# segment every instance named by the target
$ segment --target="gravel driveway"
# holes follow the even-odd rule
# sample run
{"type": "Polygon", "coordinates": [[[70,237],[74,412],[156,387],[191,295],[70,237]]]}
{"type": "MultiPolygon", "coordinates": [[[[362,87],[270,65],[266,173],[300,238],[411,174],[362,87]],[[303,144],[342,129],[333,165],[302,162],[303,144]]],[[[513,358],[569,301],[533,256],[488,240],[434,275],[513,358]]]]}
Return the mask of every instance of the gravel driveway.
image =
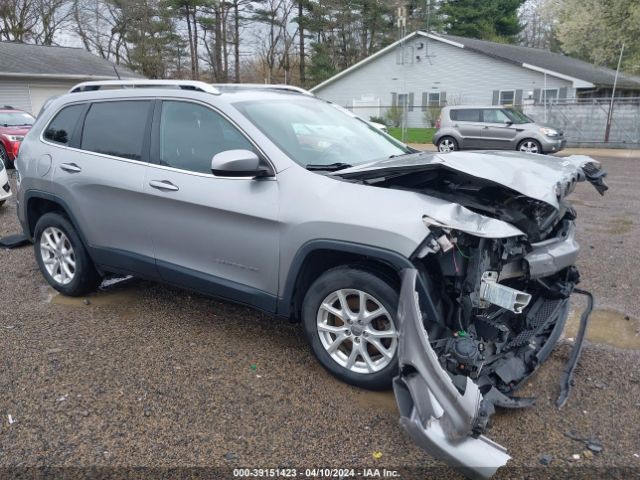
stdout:
{"type": "MultiPolygon", "coordinates": [[[[401,469],[403,478],[459,477],[415,447],[400,429],[392,393],[370,393],[343,384],[330,377],[313,358],[300,327],[237,306],[149,282],[132,281],[82,299],[63,298],[49,288],[38,271],[31,247],[0,253],[0,477],[16,472],[7,468],[34,466],[63,467],[217,467],[215,478],[232,478],[232,468],[296,467],[299,472],[312,467],[401,469]]],[[[500,478],[583,477],[597,468],[628,477],[640,474],[640,342],[640,311],[638,278],[640,270],[640,159],[603,159],[611,189],[603,199],[590,185],[580,185],[573,198],[579,217],[579,239],[583,247],[580,263],[584,288],[595,293],[598,307],[590,335],[595,342],[587,345],[576,373],[576,384],[567,406],[559,412],[554,406],[560,372],[570,352],[571,338],[564,339],[550,359],[524,389],[522,395],[537,395],[537,405],[528,410],[498,412],[488,437],[508,447],[513,460],[496,475],[500,478]],[[585,444],[564,435],[569,431],[599,440],[605,448],[601,453],[585,453],[585,444]],[[540,458],[547,454],[552,462],[541,466],[540,458]]],[[[14,202],[0,209],[0,237],[19,231],[14,202]]],[[[571,324],[565,337],[572,337],[571,324]]]]}

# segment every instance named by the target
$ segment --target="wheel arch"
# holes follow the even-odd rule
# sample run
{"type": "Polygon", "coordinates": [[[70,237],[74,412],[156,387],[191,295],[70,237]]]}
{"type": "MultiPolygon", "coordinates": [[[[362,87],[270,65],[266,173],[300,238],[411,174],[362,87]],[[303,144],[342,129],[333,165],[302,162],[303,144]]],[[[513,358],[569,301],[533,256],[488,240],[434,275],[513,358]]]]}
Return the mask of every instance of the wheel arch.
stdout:
{"type": "Polygon", "coordinates": [[[35,232],[35,227],[39,219],[46,213],[55,212],[63,214],[72,224],[86,247],[87,243],[68,205],[60,198],[53,194],[46,192],[32,190],[25,192],[24,201],[24,211],[27,234],[31,240],[35,232]]]}
{"type": "Polygon", "coordinates": [[[402,269],[409,268],[413,266],[409,259],[393,251],[378,247],[356,243],[332,240],[313,240],[303,245],[296,254],[291,264],[278,300],[277,312],[278,316],[286,317],[294,321],[299,321],[303,298],[307,290],[316,279],[325,272],[332,268],[343,265],[352,265],[382,277],[391,283],[399,285],[400,279],[399,273],[402,269]]]}

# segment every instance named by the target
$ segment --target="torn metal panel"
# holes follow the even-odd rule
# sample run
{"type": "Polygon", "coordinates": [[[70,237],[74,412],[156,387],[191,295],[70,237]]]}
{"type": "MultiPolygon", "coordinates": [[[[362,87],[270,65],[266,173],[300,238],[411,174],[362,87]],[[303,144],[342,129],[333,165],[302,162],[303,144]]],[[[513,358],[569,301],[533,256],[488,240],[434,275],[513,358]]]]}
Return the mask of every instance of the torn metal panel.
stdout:
{"type": "Polygon", "coordinates": [[[575,239],[575,226],[573,222],[566,222],[566,226],[562,229],[560,234],[556,237],[542,242],[531,244],[532,251],[524,257],[529,267],[529,273],[532,278],[538,278],[547,276],[575,264],[577,260],[580,249],[579,245],[575,239]]]}
{"type": "Polygon", "coordinates": [[[478,478],[489,478],[501,466],[505,465],[510,458],[505,449],[482,435],[478,436],[473,434],[486,423],[489,413],[486,409],[478,386],[467,376],[463,395],[454,384],[447,372],[441,367],[437,355],[431,346],[429,337],[422,324],[422,318],[416,291],[417,270],[404,270],[398,318],[400,329],[398,353],[401,374],[394,380],[394,391],[401,415],[401,425],[414,441],[430,454],[456,468],[469,477],[478,478]]]}

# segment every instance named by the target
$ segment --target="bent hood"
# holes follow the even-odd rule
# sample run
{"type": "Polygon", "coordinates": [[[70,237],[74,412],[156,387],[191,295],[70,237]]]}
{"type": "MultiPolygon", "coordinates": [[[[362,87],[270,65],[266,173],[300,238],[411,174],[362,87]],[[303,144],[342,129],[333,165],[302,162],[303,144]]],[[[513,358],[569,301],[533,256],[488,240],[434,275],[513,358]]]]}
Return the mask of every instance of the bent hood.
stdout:
{"type": "Polygon", "coordinates": [[[331,174],[347,179],[370,180],[388,178],[397,175],[404,175],[412,171],[417,172],[434,169],[443,169],[455,171],[502,185],[528,197],[545,202],[557,209],[561,199],[573,191],[577,182],[588,180],[602,195],[608,188],[604,182],[606,174],[602,169],[599,162],[588,156],[574,155],[567,157],[558,157],[509,151],[501,151],[463,152],[459,151],[445,154],[422,152],[370,163],[338,171],[331,174]]]}

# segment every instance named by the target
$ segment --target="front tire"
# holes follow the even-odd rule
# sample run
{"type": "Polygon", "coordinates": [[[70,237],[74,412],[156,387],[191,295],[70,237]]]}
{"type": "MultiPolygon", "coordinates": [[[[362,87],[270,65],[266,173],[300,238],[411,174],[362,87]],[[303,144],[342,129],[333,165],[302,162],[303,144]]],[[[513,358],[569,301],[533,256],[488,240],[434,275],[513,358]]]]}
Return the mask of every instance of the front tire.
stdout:
{"type": "Polygon", "coordinates": [[[311,286],[305,296],[302,307],[302,320],[306,336],[317,359],[330,373],[348,384],[371,390],[381,390],[390,388],[392,379],[397,373],[398,365],[397,360],[398,332],[396,318],[398,302],[398,291],[386,280],[368,271],[356,267],[342,266],[330,270],[321,275],[311,286]]]}
{"type": "Polygon", "coordinates": [[[100,283],[101,279],[92,262],[79,236],[67,218],[60,214],[51,212],[44,215],[37,222],[34,235],[34,249],[37,262],[44,277],[51,286],[62,294],[69,296],[80,296],[95,290],[100,283]]]}
{"type": "Polygon", "coordinates": [[[518,150],[522,152],[531,153],[542,154],[542,148],[540,144],[537,140],[533,139],[524,139],[518,146],[518,150]]]}
{"type": "Polygon", "coordinates": [[[454,138],[449,136],[445,136],[438,141],[438,151],[441,153],[447,153],[459,150],[458,142],[454,138]]]}

